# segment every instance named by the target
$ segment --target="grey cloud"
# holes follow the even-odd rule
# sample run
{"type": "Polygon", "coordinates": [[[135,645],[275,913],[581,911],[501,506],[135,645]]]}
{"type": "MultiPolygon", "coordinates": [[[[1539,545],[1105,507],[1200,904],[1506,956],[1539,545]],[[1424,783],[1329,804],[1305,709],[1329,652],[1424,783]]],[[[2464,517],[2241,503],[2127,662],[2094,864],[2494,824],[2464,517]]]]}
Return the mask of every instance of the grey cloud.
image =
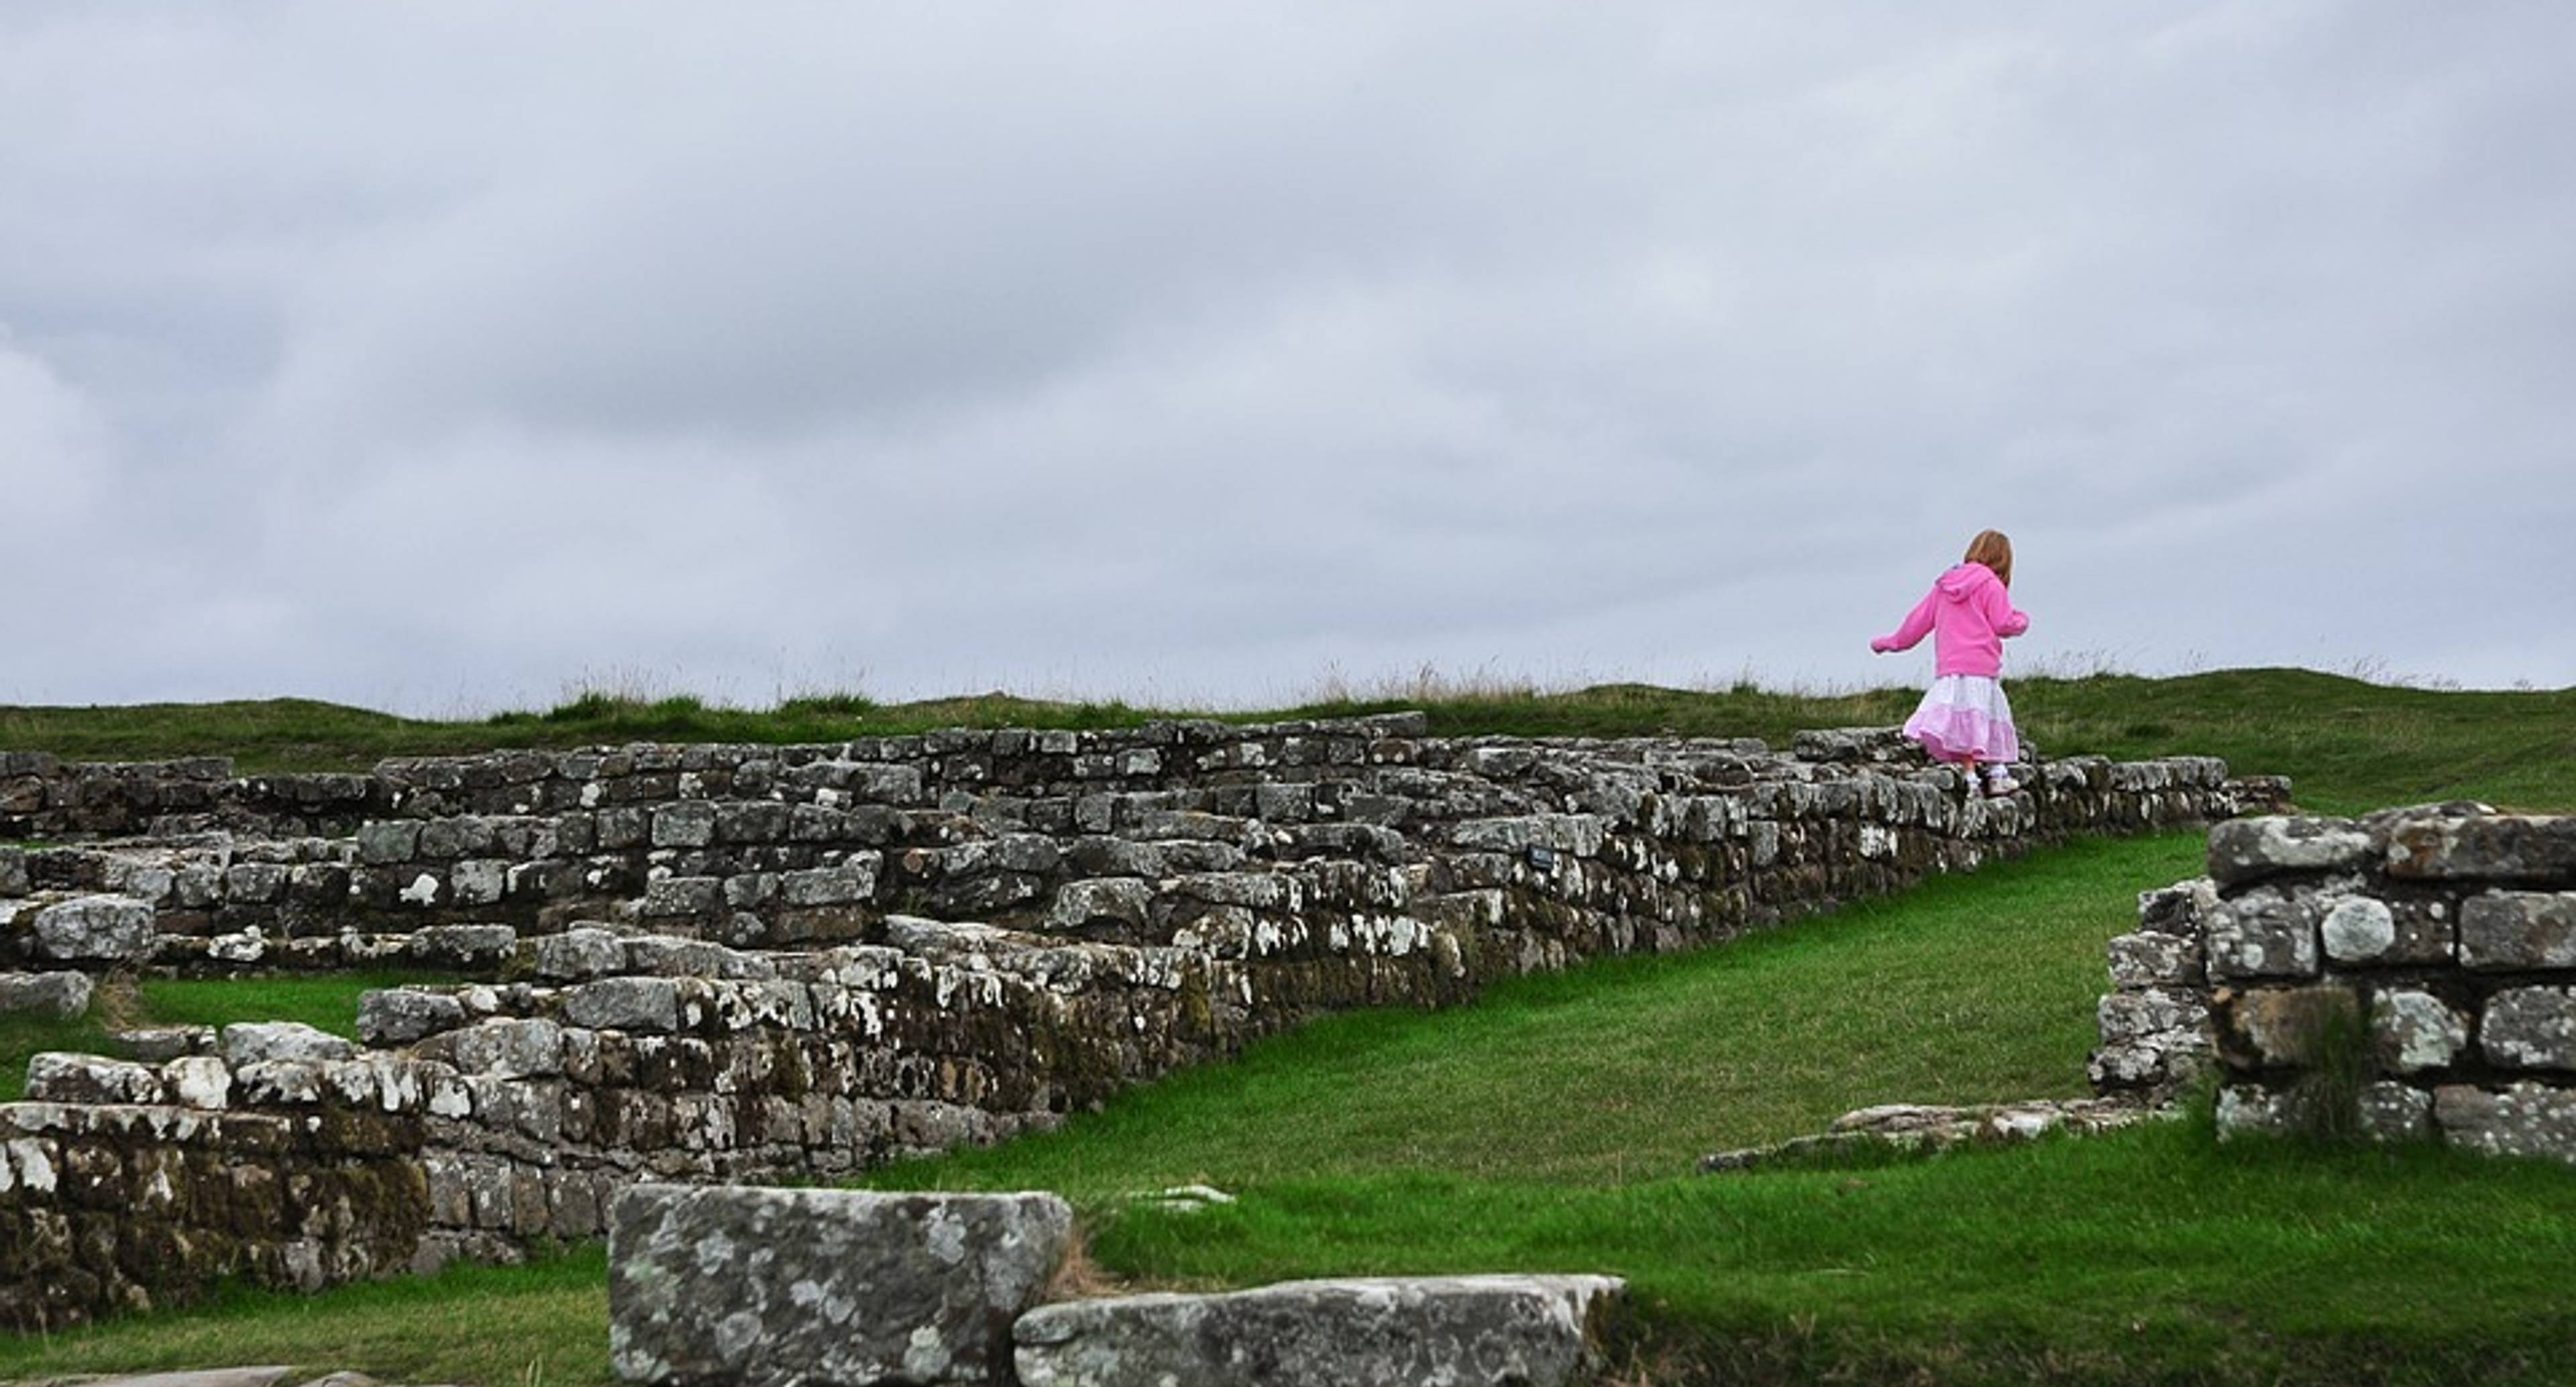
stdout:
{"type": "Polygon", "coordinates": [[[2576,212],[2560,64],[2576,20],[2538,6],[2442,16],[2298,3],[2032,13],[2018,7],[1403,6],[842,9],[466,5],[407,11],[316,4],[12,9],[0,30],[1,464],[61,616],[0,616],[18,663],[0,697],[86,700],[303,692],[441,711],[555,696],[565,680],[612,671],[747,697],[858,676],[887,696],[991,685],[1236,699],[1293,696],[1322,669],[1902,681],[1915,671],[1863,649],[1983,525],[2018,537],[2032,660],[2357,665],[2485,683],[2576,681],[2551,594],[2571,516],[2576,212]]]}

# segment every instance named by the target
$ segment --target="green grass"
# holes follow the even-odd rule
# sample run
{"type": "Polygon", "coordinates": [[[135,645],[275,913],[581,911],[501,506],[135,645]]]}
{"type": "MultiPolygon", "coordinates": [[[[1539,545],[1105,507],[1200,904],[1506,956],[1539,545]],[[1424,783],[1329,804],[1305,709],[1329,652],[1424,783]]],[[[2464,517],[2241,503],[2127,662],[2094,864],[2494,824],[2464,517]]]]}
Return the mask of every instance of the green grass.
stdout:
{"type": "Polygon", "coordinates": [[[218,1027],[240,1021],[298,1021],[354,1040],[358,1000],[362,992],[412,983],[455,982],[450,975],[416,971],[380,970],[366,973],[286,975],[227,979],[111,979],[102,983],[89,1015],[69,1022],[18,1017],[0,1018],[0,1101],[15,1101],[23,1095],[26,1062],[34,1053],[51,1050],[114,1053],[109,1031],[149,1026],[203,1025],[218,1027]]]}
{"type": "Polygon", "coordinates": [[[358,1365],[386,1380],[414,1383],[458,1382],[514,1387],[609,1383],[605,1248],[594,1243],[539,1255],[517,1267],[453,1265],[435,1275],[348,1286],[317,1296],[233,1288],[200,1305],[46,1335],[0,1336],[0,1380],[103,1373],[136,1373],[251,1364],[293,1364],[317,1374],[358,1365]]]}

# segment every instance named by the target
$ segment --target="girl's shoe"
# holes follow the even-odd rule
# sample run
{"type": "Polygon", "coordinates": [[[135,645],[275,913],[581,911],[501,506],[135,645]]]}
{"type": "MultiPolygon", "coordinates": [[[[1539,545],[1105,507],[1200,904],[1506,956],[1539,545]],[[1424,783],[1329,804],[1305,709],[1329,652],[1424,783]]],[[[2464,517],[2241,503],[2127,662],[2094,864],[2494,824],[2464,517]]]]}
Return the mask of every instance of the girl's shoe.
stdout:
{"type": "Polygon", "coordinates": [[[1985,792],[1990,796],[1999,797],[2011,794],[2019,790],[2022,785],[2007,772],[1999,768],[1988,774],[1985,785],[1985,792]]]}

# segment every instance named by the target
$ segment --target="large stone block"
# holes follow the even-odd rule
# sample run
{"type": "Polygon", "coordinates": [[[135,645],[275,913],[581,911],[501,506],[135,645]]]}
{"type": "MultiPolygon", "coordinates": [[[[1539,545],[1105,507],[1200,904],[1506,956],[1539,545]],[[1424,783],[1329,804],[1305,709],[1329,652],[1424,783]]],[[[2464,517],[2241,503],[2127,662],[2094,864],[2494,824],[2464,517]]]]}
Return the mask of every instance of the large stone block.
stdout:
{"type": "Polygon", "coordinates": [[[2303,978],[2316,976],[2319,968],[2318,906],[2310,896],[2263,886],[2223,903],[2210,913],[2206,941],[2208,975],[2214,980],[2261,978],[2303,978]]]}
{"type": "Polygon", "coordinates": [[[123,896],[102,895],[73,898],[47,907],[37,913],[34,925],[36,951],[45,958],[67,961],[125,962],[146,959],[152,951],[155,937],[153,908],[144,901],[123,896]]]}
{"type": "Polygon", "coordinates": [[[2489,1061],[2499,1067],[2521,1069],[2576,1070],[2576,987],[2543,987],[2508,988],[2489,999],[2479,1030],[2480,1045],[2489,1061]]]}
{"type": "Polygon", "coordinates": [[[679,1387],[896,1384],[1009,1383],[1012,1324],[1040,1295],[1070,1246],[1070,1206],[1049,1194],[941,1195],[751,1188],[701,1188],[646,1184],[620,1195],[611,1218],[611,1351],[614,1370],[628,1381],[679,1387]]]}
{"type": "Polygon", "coordinates": [[[0,973],[0,1015],[36,1015],[64,1019],[81,1016],[87,1012],[94,990],[93,982],[86,974],[70,971],[33,974],[19,973],[0,973]]]}
{"type": "Polygon", "coordinates": [[[2477,970],[2576,969],[2576,893],[2486,892],[2464,900],[2459,910],[2459,955],[2462,965],[2477,970]]]}
{"type": "Polygon", "coordinates": [[[359,1003],[357,1025],[361,1039],[374,1046],[409,1044],[465,1024],[466,1009],[456,996],[410,988],[398,988],[362,992],[359,1003]]]}
{"type": "Polygon", "coordinates": [[[2215,1006],[2224,1055],[2236,1067],[2310,1067],[2329,1061],[2334,1045],[2360,1043],[2364,1037],[2359,996],[2343,987],[2327,986],[2255,989],[2218,997],[2215,1006]]]}
{"type": "Polygon", "coordinates": [[[2115,986],[2125,989],[2196,986],[2205,980],[2202,949],[2198,938],[2142,931],[2113,938],[2109,946],[2109,973],[2115,986]]]}
{"type": "Polygon", "coordinates": [[[150,1104],[162,1102],[163,1092],[159,1074],[142,1064],[77,1053],[40,1052],[32,1056],[27,1063],[25,1093],[30,1102],[150,1104]]]}
{"type": "Polygon", "coordinates": [[[2452,1065],[2469,1043],[2469,1020],[2439,997],[2420,990],[2396,989],[2380,992],[2372,998],[2371,1022],[2382,1060],[2395,1072],[2411,1074],[2452,1065]]]}
{"type": "Polygon", "coordinates": [[[2466,1085],[2448,1085],[2434,1090],[2433,1120],[2447,1143],[2491,1154],[2550,1157],[2564,1161],[2576,1161],[2576,1090],[2526,1082],[2492,1090],[2466,1085]]]}
{"type": "Polygon", "coordinates": [[[2283,872],[2347,870],[2361,865],[2371,850],[2371,838],[2361,825],[2345,819],[2267,816],[2229,820],[2212,826],[2208,841],[2208,871],[2221,887],[2231,887],[2283,872]]]}
{"type": "Polygon", "coordinates": [[[353,1058],[358,1048],[348,1040],[303,1023],[293,1022],[232,1023],[222,1027],[220,1045],[223,1061],[237,1070],[253,1063],[281,1060],[320,1062],[353,1058]]]}
{"type": "Polygon", "coordinates": [[[1019,1378],[1024,1387],[1110,1387],[1162,1383],[1207,1387],[1261,1387],[1294,1382],[1366,1387],[1485,1383],[1549,1387],[1574,1381],[1597,1363],[1600,1322],[1625,1293],[1624,1282],[1608,1276],[1507,1276],[1302,1281],[1222,1295],[1151,1294],[1045,1305],[1022,1318],[1015,1332],[1019,1378]]]}
{"type": "Polygon", "coordinates": [[[2389,823],[2385,870],[2393,877],[2489,880],[2511,882],[2576,880],[2576,817],[2429,813],[2398,816],[2389,823]]]}

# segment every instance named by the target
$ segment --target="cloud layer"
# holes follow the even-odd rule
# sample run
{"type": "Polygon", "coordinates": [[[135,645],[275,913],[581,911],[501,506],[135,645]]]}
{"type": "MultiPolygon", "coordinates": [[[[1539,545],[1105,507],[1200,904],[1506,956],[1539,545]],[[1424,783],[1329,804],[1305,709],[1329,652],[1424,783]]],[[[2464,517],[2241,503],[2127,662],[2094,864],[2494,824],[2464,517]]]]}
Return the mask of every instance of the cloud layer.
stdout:
{"type": "Polygon", "coordinates": [[[886,697],[984,687],[1254,703],[1424,665],[1542,677],[1907,681],[1923,671],[1865,651],[1979,527],[2015,534],[2027,666],[2305,664],[2489,683],[2576,683],[2566,540],[2576,529],[2576,165],[2573,11],[2531,5],[2441,15],[2315,3],[1944,7],[1416,5],[757,5],[15,6],[0,21],[0,440],[20,599],[0,615],[10,703],[307,694],[436,713],[549,700],[582,678],[766,698],[849,683],[886,697]]]}

